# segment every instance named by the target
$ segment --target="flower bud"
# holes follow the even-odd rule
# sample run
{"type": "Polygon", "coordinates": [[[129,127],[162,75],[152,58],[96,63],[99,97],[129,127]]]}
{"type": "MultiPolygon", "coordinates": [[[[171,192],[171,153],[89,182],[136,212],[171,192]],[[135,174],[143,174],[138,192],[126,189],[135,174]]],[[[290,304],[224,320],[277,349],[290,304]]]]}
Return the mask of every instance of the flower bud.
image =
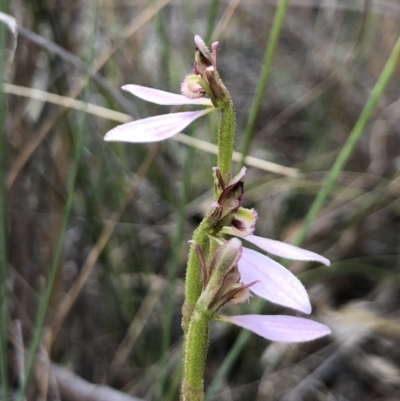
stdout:
{"type": "Polygon", "coordinates": [[[205,89],[201,86],[200,82],[198,82],[202,79],[197,75],[187,75],[181,85],[181,93],[185,96],[191,99],[199,98],[204,96],[206,93],[205,89]]]}
{"type": "Polygon", "coordinates": [[[212,51],[211,53],[204,41],[200,36],[196,35],[194,39],[195,45],[195,53],[194,72],[196,75],[200,75],[203,80],[207,85],[207,92],[216,107],[222,102],[223,103],[230,99],[229,95],[221,80],[217,71],[216,60],[218,42],[212,43],[212,51]]]}
{"type": "MultiPolygon", "coordinates": [[[[222,219],[237,212],[241,207],[243,199],[244,192],[243,188],[244,184],[241,180],[245,173],[246,169],[244,167],[239,174],[224,187],[218,199],[218,203],[222,208],[221,220],[222,219]]],[[[219,169],[214,170],[215,182],[219,187],[223,185],[223,180],[218,177],[219,169]]]]}
{"type": "Polygon", "coordinates": [[[234,273],[227,281],[236,283],[240,276],[237,270],[237,265],[242,253],[242,246],[241,241],[236,238],[232,238],[219,247],[213,256],[208,271],[209,279],[206,287],[199,299],[198,302],[204,309],[209,309],[214,304],[215,304],[219,297],[219,293],[224,284],[226,278],[232,270],[236,270],[238,274],[234,273]]]}
{"type": "Polygon", "coordinates": [[[225,184],[224,179],[220,170],[218,167],[213,167],[214,185],[216,193],[220,194],[223,190],[225,188],[225,184]]]}
{"type": "Polygon", "coordinates": [[[195,59],[194,70],[195,74],[202,75],[200,76],[206,81],[206,71],[208,67],[214,66],[214,62],[210,51],[204,41],[200,36],[196,35],[194,39],[195,47],[195,59]]]}

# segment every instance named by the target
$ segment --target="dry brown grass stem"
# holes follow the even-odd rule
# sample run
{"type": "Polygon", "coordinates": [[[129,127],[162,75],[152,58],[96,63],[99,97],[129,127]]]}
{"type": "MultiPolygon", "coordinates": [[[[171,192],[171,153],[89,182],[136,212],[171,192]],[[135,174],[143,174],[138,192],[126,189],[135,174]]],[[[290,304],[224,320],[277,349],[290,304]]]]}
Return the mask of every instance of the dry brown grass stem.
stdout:
{"type": "Polygon", "coordinates": [[[58,105],[64,108],[68,108],[81,111],[85,110],[86,113],[108,119],[120,122],[128,122],[132,120],[132,117],[126,114],[115,111],[104,107],[74,99],[69,97],[63,96],[32,88],[26,87],[5,83],[4,88],[5,93],[37,100],[39,101],[46,102],[58,105]]]}
{"type": "MultiPolygon", "coordinates": [[[[130,115],[122,113],[96,105],[77,100],[73,98],[58,95],[35,89],[8,84],[4,84],[4,92],[15,95],[27,97],[60,105],[63,109],[70,108],[78,110],[85,110],[87,113],[122,123],[128,122],[133,119],[130,115]]],[[[247,166],[289,177],[298,176],[298,171],[295,169],[264,160],[251,156],[246,156],[245,163],[247,166]]],[[[217,146],[206,141],[190,137],[182,133],[175,135],[172,139],[183,144],[190,146],[202,151],[216,155],[218,151],[217,146]]],[[[8,188],[10,188],[16,177],[14,172],[10,172],[7,181],[8,188]]],[[[241,153],[235,151],[233,155],[233,160],[237,162],[241,161],[241,153]]]]}
{"type": "MultiPolygon", "coordinates": [[[[63,106],[49,118],[44,123],[41,129],[32,141],[27,144],[11,167],[7,177],[7,188],[11,187],[15,181],[16,178],[26,163],[39,145],[44,139],[61,116],[67,109],[67,107],[63,106]]],[[[110,49],[106,49],[94,62],[93,72],[97,72],[126,40],[135,33],[155,15],[172,0],[162,0],[145,8],[139,16],[133,20],[131,24],[125,28],[121,37],[121,42],[117,45],[110,49]]],[[[74,99],[80,94],[87,84],[87,78],[82,78],[70,91],[67,97],[74,99]]]]}
{"type": "Polygon", "coordinates": [[[242,0],[231,0],[228,5],[224,12],[215,29],[212,36],[212,42],[215,41],[220,40],[220,39],[227,27],[233,16],[235,11],[239,5],[241,1],[242,0]]]}

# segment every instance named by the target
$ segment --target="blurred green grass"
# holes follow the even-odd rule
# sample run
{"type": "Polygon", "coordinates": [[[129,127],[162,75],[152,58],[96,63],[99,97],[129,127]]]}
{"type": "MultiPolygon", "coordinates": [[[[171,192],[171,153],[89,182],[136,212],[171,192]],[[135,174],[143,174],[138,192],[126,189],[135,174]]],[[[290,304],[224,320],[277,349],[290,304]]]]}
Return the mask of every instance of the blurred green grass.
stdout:
{"type": "MultiPolygon", "coordinates": [[[[273,56],[267,90],[258,90],[260,101],[255,110],[248,151],[257,158],[300,169],[298,177],[284,177],[254,167],[247,174],[245,204],[258,210],[257,234],[293,242],[305,225],[310,224],[303,246],[325,255],[334,262],[331,269],[292,262],[289,268],[303,278],[314,302],[315,318],[333,327],[332,338],[301,346],[270,345],[253,335],[245,342],[236,328],[213,325],[205,386],[210,386],[224,360],[226,369],[215,389],[215,400],[308,399],[388,399],[398,393],[400,384],[392,378],[400,369],[396,320],[398,310],[399,218],[399,81],[398,66],[380,101],[369,110],[370,119],[357,133],[361,136],[337,170],[332,168],[349,137],[400,34],[400,9],[396,2],[304,2],[292,0],[288,7],[273,56]],[[344,313],[345,308],[368,313],[371,321],[384,319],[388,327],[356,331],[361,324],[344,313]],[[321,188],[319,206],[309,210],[321,188]],[[344,340],[357,336],[351,346],[344,340]]],[[[42,298],[49,309],[41,338],[41,358],[59,363],[92,383],[106,384],[143,399],[177,400],[179,387],[181,333],[180,320],[187,241],[210,203],[215,156],[170,140],[158,145],[108,144],[101,138],[116,123],[87,113],[82,126],[78,125],[83,112],[5,93],[0,99],[5,101],[1,149],[6,159],[1,171],[3,190],[1,199],[8,202],[0,221],[4,240],[0,236],[3,293],[3,353],[8,347],[8,361],[3,361],[3,394],[7,393],[6,381],[14,392],[24,377],[18,359],[33,344],[38,325],[33,323],[42,298]],[[83,144],[79,162],[73,152],[82,133],[83,144]],[[5,189],[6,179],[15,172],[15,180],[5,189]],[[65,296],[78,296],[72,305],[65,296]],[[57,260],[58,242],[63,250],[57,260]],[[54,272],[54,286],[47,287],[54,272]],[[40,298],[46,287],[49,295],[40,298]]],[[[118,2],[98,2],[94,40],[90,39],[93,16],[89,6],[76,1],[65,3],[13,2],[7,10],[27,32],[20,31],[13,64],[4,60],[2,73],[7,83],[72,97],[132,115],[135,119],[169,111],[121,93],[119,86],[132,83],[178,92],[181,80],[191,71],[193,60],[193,32],[220,41],[218,64],[221,76],[232,95],[237,112],[237,150],[241,150],[253,96],[262,85],[259,78],[276,8],[274,2],[206,1],[118,2]],[[83,94],[86,72],[48,47],[36,42],[31,31],[80,59],[84,66],[96,66],[103,85],[91,74],[87,99],[83,94]]],[[[54,384],[47,386],[38,377],[39,362],[32,360],[33,374],[25,392],[27,399],[51,398],[54,384]]],[[[214,143],[218,120],[211,116],[184,133],[214,143]]],[[[244,312],[255,311],[258,302],[251,301],[239,308],[244,312]]],[[[8,41],[0,47],[7,55],[8,41]]],[[[283,312],[269,305],[271,311],[283,312]]]]}

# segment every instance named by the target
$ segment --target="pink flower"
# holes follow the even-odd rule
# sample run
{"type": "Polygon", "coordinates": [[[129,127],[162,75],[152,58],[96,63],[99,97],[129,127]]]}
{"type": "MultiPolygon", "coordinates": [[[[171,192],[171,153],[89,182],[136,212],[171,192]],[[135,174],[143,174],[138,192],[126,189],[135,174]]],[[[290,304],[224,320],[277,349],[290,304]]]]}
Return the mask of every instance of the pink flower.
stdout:
{"type": "MultiPolygon", "coordinates": [[[[249,298],[249,291],[266,300],[307,314],[311,313],[311,304],[305,288],[299,280],[287,269],[277,262],[259,252],[243,247],[239,239],[233,238],[226,242],[220,248],[224,248],[223,255],[227,255],[227,260],[235,261],[228,271],[230,275],[222,287],[224,291],[222,300],[213,302],[218,308],[227,302],[237,303],[249,298]],[[236,276],[236,282],[231,283],[236,276]]],[[[316,261],[326,265],[330,264],[329,260],[322,256],[295,246],[278,241],[260,237],[253,234],[258,216],[254,209],[247,209],[242,207],[244,184],[242,180],[245,176],[246,168],[242,168],[240,172],[227,183],[218,168],[214,168],[214,180],[218,196],[212,207],[208,218],[217,238],[222,234],[222,239],[227,235],[238,237],[242,240],[249,242],[266,252],[284,258],[306,261],[316,261]]],[[[306,319],[288,316],[273,316],[249,315],[243,316],[221,317],[221,320],[227,321],[250,330],[270,340],[276,341],[295,342],[309,341],[330,334],[330,329],[326,326],[306,319]]]]}
{"type": "MultiPolygon", "coordinates": [[[[258,252],[242,247],[241,256],[238,263],[238,267],[240,275],[240,282],[243,288],[248,289],[258,296],[270,302],[294,309],[307,314],[311,314],[311,306],[309,298],[303,285],[291,272],[277,262],[258,252]]],[[[309,341],[331,334],[329,327],[311,320],[297,317],[282,315],[245,315],[241,316],[220,316],[216,319],[235,324],[251,331],[271,341],[292,342],[302,342],[309,341]]],[[[311,261],[318,261],[326,265],[330,264],[329,260],[315,253],[281,242],[252,235],[243,238],[256,245],[265,251],[281,257],[298,260],[311,261]]],[[[231,239],[236,243],[238,239],[231,239]]]]}
{"type": "Polygon", "coordinates": [[[107,133],[104,139],[107,141],[117,141],[138,143],[153,142],[161,141],[169,138],[180,132],[196,119],[211,112],[216,110],[213,105],[210,99],[204,98],[191,99],[185,96],[137,85],[130,84],[122,86],[122,89],[127,91],[140,98],[153,103],[161,105],[191,105],[212,106],[205,109],[197,111],[179,112],[156,116],[138,120],[120,125],[114,128],[107,133]]]}

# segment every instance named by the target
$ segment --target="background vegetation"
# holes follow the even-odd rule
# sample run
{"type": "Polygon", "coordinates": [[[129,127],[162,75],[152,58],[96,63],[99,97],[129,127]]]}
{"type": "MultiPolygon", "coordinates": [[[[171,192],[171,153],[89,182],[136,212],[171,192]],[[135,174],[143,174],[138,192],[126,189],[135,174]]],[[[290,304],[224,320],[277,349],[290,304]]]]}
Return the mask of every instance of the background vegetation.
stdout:
{"type": "MultiPolygon", "coordinates": [[[[400,70],[397,65],[400,29],[400,4],[395,0],[219,0],[69,0],[1,0],[1,10],[15,18],[18,27],[14,36],[12,19],[1,25],[0,46],[4,91],[0,96],[0,174],[1,356],[2,399],[53,400],[178,400],[182,335],[180,322],[186,255],[191,234],[212,201],[212,168],[215,164],[214,147],[218,115],[207,116],[173,140],[151,145],[110,144],[103,141],[104,134],[118,123],[170,111],[165,107],[152,105],[120,91],[120,86],[129,82],[179,93],[180,83],[193,67],[193,34],[200,34],[209,42],[219,40],[218,66],[221,75],[232,96],[237,112],[237,151],[253,156],[247,163],[245,206],[258,209],[257,234],[298,244],[332,259],[329,269],[310,263],[286,264],[307,286],[314,308],[313,318],[332,327],[331,337],[303,345],[271,343],[222,323],[212,324],[206,383],[209,400],[358,400],[395,400],[400,398],[400,201],[400,70]]],[[[254,300],[226,312],[290,313],[254,300]]]]}

